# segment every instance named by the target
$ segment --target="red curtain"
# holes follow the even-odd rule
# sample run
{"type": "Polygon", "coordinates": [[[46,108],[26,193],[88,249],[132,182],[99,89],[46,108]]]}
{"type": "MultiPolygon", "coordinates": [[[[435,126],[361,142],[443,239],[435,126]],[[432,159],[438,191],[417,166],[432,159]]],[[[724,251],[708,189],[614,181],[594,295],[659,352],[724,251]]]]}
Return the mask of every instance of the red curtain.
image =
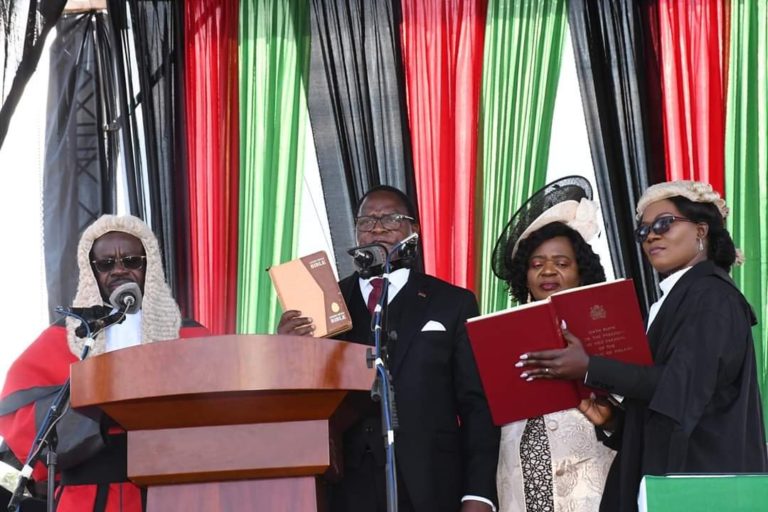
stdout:
{"type": "Polygon", "coordinates": [[[657,34],[662,86],[665,150],[668,179],[691,179],[709,182],[720,193],[724,193],[724,148],[730,6],[728,0],[658,0],[658,26],[651,31],[657,34]]]}
{"type": "Polygon", "coordinates": [[[403,18],[401,28],[402,48],[411,136],[422,233],[422,243],[426,271],[459,286],[474,288],[475,251],[471,242],[474,238],[473,214],[476,183],[479,96],[481,87],[486,0],[402,0],[403,18]]]}
{"type": "Polygon", "coordinates": [[[239,151],[238,86],[238,0],[189,0],[184,3],[185,95],[187,118],[188,164],[191,251],[192,311],[195,318],[215,334],[235,333],[237,272],[239,151]]]}

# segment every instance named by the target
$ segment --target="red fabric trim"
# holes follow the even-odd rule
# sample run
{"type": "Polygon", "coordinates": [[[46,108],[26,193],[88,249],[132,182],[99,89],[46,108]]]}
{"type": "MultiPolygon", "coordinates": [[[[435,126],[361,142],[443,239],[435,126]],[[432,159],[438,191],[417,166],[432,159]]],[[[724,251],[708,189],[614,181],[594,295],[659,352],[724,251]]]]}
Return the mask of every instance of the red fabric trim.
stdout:
{"type": "Polygon", "coordinates": [[[69,376],[69,365],[77,361],[76,357],[72,354],[66,342],[66,328],[62,326],[51,326],[44,330],[40,335],[16,360],[9,369],[0,398],[4,398],[17,391],[34,387],[54,386],[62,384],[69,376]],[[54,361],[61,364],[50,364],[54,361]]]}
{"type": "MultiPolygon", "coordinates": [[[[109,492],[105,512],[142,512],[140,488],[131,483],[114,483],[109,485],[109,492]]],[[[57,507],[57,512],[80,512],[92,510],[96,495],[96,485],[79,485],[77,486],[66,486],[62,492],[61,499],[57,507]]]]}
{"type": "Polygon", "coordinates": [[[675,0],[658,0],[658,30],[650,30],[659,40],[660,61],[667,179],[691,179],[707,182],[724,195],[725,114],[727,95],[728,44],[729,36],[729,3],[725,1],[709,1],[679,2],[675,0]]]}
{"type": "Polygon", "coordinates": [[[211,336],[211,331],[207,328],[203,326],[193,326],[191,327],[182,327],[179,334],[182,339],[205,337],[211,336]]]}
{"type": "Polygon", "coordinates": [[[185,91],[187,115],[188,160],[191,252],[192,316],[217,334],[234,333],[236,317],[239,175],[238,25],[239,21],[239,2],[235,0],[191,0],[184,3],[185,37],[185,91]]]}
{"type": "Polygon", "coordinates": [[[401,33],[409,118],[412,137],[413,156],[420,213],[423,249],[426,272],[463,287],[475,288],[474,210],[477,164],[479,100],[481,87],[486,6],[486,0],[403,0],[401,33]]]}
{"type": "MultiPolygon", "coordinates": [[[[15,392],[36,387],[59,386],[69,378],[69,368],[77,359],[68,348],[66,328],[62,326],[50,326],[26,349],[12,365],[7,374],[6,381],[0,399],[15,392]]],[[[0,416],[0,433],[11,450],[20,461],[25,462],[37,432],[35,420],[35,410],[33,402],[11,414],[0,416]]],[[[33,479],[46,479],[46,471],[42,462],[35,465],[33,479]]]]}

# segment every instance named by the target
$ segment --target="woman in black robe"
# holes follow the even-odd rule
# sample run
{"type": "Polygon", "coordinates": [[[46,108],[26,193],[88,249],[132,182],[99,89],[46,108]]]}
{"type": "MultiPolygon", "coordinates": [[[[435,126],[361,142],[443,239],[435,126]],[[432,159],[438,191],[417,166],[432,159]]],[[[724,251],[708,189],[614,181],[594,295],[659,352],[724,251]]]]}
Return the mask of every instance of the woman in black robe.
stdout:
{"type": "Polygon", "coordinates": [[[648,337],[655,365],[637,366],[586,354],[577,338],[565,331],[568,348],[523,355],[525,377],[574,379],[623,397],[620,407],[605,408],[606,444],[619,450],[607,479],[600,510],[611,511],[637,511],[638,490],[642,476],[676,473],[720,473],[765,472],[768,468],[762,412],[751,327],[757,322],[753,311],[728,274],[738,255],[724,222],[728,211],[722,198],[706,183],[679,181],[652,185],[639,200],[637,238],[652,266],[662,276],[662,297],[649,309],[648,337]]]}

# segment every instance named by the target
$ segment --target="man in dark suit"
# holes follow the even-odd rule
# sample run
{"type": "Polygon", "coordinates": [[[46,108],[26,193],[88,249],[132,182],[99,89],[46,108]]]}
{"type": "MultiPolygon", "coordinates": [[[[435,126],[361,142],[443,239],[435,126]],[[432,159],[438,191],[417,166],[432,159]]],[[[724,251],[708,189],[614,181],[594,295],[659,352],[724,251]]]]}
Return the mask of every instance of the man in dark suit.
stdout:
{"type": "MultiPolygon", "coordinates": [[[[478,315],[477,301],[471,292],[409,268],[406,260],[394,261],[390,277],[385,332],[397,334],[390,337],[388,359],[395,390],[399,423],[395,438],[396,460],[400,512],[488,512],[497,508],[495,477],[499,444],[499,430],[493,425],[464,325],[466,319],[478,315]]],[[[386,510],[385,473],[385,453],[378,407],[371,407],[371,412],[344,434],[344,475],[342,481],[329,489],[332,512],[377,512],[386,510]]],[[[415,210],[407,196],[394,187],[380,186],[369,191],[361,200],[356,217],[357,241],[359,245],[378,243],[390,250],[405,237],[419,230],[415,210]]],[[[360,343],[372,343],[371,320],[368,304],[378,291],[377,276],[365,279],[357,272],[339,282],[353,321],[353,329],[339,338],[360,343]]],[[[313,331],[312,320],[291,309],[282,315],[278,333],[308,335],[313,331]]]]}

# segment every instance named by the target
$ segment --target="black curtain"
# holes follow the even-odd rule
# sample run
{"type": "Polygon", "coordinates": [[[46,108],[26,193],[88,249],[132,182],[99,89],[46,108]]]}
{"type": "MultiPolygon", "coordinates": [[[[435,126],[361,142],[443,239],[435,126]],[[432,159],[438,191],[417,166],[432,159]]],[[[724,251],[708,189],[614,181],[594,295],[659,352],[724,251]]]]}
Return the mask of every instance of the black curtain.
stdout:
{"type": "Polygon", "coordinates": [[[355,245],[353,218],[357,202],[368,189],[381,183],[401,188],[416,204],[416,191],[407,118],[399,30],[401,20],[400,3],[395,0],[312,0],[312,34],[309,95],[308,103],[319,167],[324,192],[339,275],[344,276],[353,270],[352,260],[345,251],[355,245]]]}
{"type": "Polygon", "coordinates": [[[2,59],[0,71],[0,99],[2,103],[0,110],[0,148],[3,143],[13,114],[26,85],[36,68],[43,50],[47,34],[60,17],[67,0],[29,0],[25,2],[14,0],[0,0],[0,47],[2,51],[2,59]]]}
{"type": "Polygon", "coordinates": [[[640,246],[634,241],[635,207],[642,192],[664,172],[660,100],[661,94],[657,68],[642,5],[635,0],[569,0],[569,21],[594,168],[616,276],[634,278],[641,306],[645,312],[657,297],[657,277],[643,256],[640,246]]]}
{"type": "Polygon", "coordinates": [[[188,311],[188,282],[182,270],[187,266],[188,238],[182,236],[187,233],[183,189],[185,183],[186,145],[183,127],[183,101],[181,73],[182,67],[177,51],[180,42],[181,22],[180,3],[169,0],[109,0],[108,7],[117,39],[115,64],[121,114],[120,121],[130,212],[148,221],[160,244],[166,276],[175,296],[181,298],[182,309],[188,311]]]}
{"type": "Polygon", "coordinates": [[[78,242],[83,230],[102,214],[115,212],[115,191],[117,135],[113,121],[115,113],[114,96],[114,84],[111,74],[111,52],[109,27],[104,14],[89,13],[82,15],[63,15],[57,25],[56,37],[51,46],[43,185],[43,207],[45,262],[49,312],[52,322],[56,316],[53,311],[56,306],[70,304],[76,291],[78,276],[76,256],[78,242]]]}
{"type": "Polygon", "coordinates": [[[184,238],[179,235],[189,232],[186,203],[188,194],[184,191],[186,180],[186,139],[183,124],[184,99],[182,78],[183,62],[180,57],[182,24],[181,3],[173,0],[129,0],[140,89],[138,102],[142,104],[144,140],[146,147],[146,181],[152,228],[158,238],[163,254],[167,279],[176,297],[182,298],[182,308],[188,312],[189,288],[189,273],[179,272],[187,265],[189,237],[184,238]]]}

